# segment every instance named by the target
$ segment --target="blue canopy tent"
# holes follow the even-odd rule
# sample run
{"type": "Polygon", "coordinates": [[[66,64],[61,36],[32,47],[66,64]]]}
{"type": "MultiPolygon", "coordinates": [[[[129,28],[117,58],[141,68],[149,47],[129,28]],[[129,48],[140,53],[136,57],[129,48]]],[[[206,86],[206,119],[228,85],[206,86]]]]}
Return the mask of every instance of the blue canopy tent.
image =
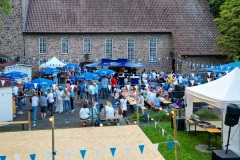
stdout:
{"type": "Polygon", "coordinates": [[[99,66],[100,66],[101,62],[97,62],[88,64],[84,65],[87,67],[93,68],[99,66]]]}
{"type": "Polygon", "coordinates": [[[90,67],[104,66],[113,67],[119,67],[123,66],[126,67],[137,68],[144,67],[144,65],[142,64],[130,62],[127,61],[129,60],[125,58],[113,59],[104,58],[99,62],[97,62],[85,65],[85,66],[90,67]]]}
{"type": "Polygon", "coordinates": [[[79,65],[75,64],[68,64],[64,66],[63,65],[63,69],[71,69],[80,70],[81,67],[79,65]]]}
{"type": "Polygon", "coordinates": [[[229,72],[233,70],[234,68],[239,67],[240,69],[240,61],[236,62],[220,65],[218,66],[211,66],[203,69],[205,70],[215,72],[229,72]]]}
{"type": "Polygon", "coordinates": [[[108,75],[113,75],[115,72],[113,70],[105,68],[103,68],[98,70],[94,73],[101,75],[101,76],[108,75]]]}
{"type": "Polygon", "coordinates": [[[139,68],[144,67],[144,65],[139,63],[128,62],[123,66],[128,67],[135,68],[139,68]]]}
{"type": "Polygon", "coordinates": [[[51,87],[52,84],[57,84],[53,81],[48,79],[42,78],[37,78],[33,80],[29,82],[28,82],[24,85],[27,85],[24,87],[35,88],[34,84],[38,85],[36,87],[36,88],[51,87]]]}
{"type": "Polygon", "coordinates": [[[61,73],[61,70],[54,68],[46,68],[42,70],[41,69],[40,74],[48,75],[49,74],[56,74],[61,73]]]}
{"type": "Polygon", "coordinates": [[[28,74],[21,72],[17,72],[13,71],[15,72],[10,72],[5,74],[0,77],[3,78],[9,78],[13,80],[23,78],[28,77],[28,74]]]}
{"type": "Polygon", "coordinates": [[[80,80],[96,80],[100,78],[101,77],[97,74],[89,72],[86,72],[88,73],[84,73],[76,76],[75,77],[77,81],[80,80]]]}

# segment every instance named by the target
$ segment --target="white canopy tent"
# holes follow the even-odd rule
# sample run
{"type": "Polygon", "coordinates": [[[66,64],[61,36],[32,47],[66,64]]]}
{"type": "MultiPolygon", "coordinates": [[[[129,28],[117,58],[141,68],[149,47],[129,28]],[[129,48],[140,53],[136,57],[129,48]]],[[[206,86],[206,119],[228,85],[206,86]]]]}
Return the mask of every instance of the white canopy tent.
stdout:
{"type": "MultiPolygon", "coordinates": [[[[192,115],[193,111],[193,102],[194,100],[201,101],[208,103],[208,104],[221,109],[222,113],[222,125],[223,149],[227,143],[228,134],[229,126],[226,126],[224,123],[226,113],[226,109],[229,103],[237,104],[240,108],[240,70],[239,68],[235,68],[235,69],[226,75],[217,80],[202,85],[191,87],[187,87],[185,91],[185,94],[187,102],[186,112],[186,116],[189,117],[192,115]]],[[[236,124],[233,128],[232,126],[230,138],[229,144],[230,142],[229,149],[231,150],[237,154],[240,155],[240,123],[236,124]]]]}
{"type": "Polygon", "coordinates": [[[61,68],[66,65],[66,64],[62,62],[54,56],[54,57],[47,62],[40,65],[40,67],[45,68],[49,67],[53,68],[60,67],[61,68]]]}

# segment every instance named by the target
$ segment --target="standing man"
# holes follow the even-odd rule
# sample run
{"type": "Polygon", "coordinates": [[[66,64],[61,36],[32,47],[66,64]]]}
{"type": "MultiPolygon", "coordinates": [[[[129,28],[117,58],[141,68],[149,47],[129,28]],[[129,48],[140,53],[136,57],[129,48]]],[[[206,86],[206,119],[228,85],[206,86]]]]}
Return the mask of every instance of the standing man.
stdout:
{"type": "Polygon", "coordinates": [[[71,111],[69,112],[74,113],[74,102],[73,104],[75,97],[74,96],[74,92],[72,87],[69,87],[70,99],[71,111]]]}
{"type": "Polygon", "coordinates": [[[51,116],[53,116],[53,108],[54,102],[54,98],[53,94],[50,89],[48,89],[48,93],[47,97],[48,103],[48,110],[51,111],[51,116]]]}
{"type": "Polygon", "coordinates": [[[98,85],[95,81],[94,83],[95,91],[95,103],[98,104],[98,85]]]}
{"type": "Polygon", "coordinates": [[[90,81],[90,84],[88,88],[88,92],[90,97],[90,102],[93,103],[94,102],[93,98],[95,94],[95,88],[92,81],[91,83],[90,81]]]}
{"type": "Polygon", "coordinates": [[[108,80],[106,76],[104,76],[101,81],[102,85],[103,94],[102,92],[103,96],[103,99],[106,99],[104,98],[108,99],[108,80]]]}

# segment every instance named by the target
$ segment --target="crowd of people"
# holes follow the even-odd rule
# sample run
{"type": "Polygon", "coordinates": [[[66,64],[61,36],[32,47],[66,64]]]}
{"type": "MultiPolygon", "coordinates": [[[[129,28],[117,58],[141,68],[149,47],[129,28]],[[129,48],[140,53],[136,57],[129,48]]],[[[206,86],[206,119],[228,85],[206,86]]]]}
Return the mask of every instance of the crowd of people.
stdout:
{"type": "MultiPolygon", "coordinates": [[[[189,75],[176,74],[172,73],[156,72],[153,69],[148,75],[147,72],[143,71],[139,78],[138,84],[131,84],[129,75],[125,77],[124,84],[119,85],[119,75],[117,74],[109,76],[102,76],[99,80],[91,81],[78,81],[74,86],[69,77],[67,77],[64,85],[59,84],[54,88],[49,89],[42,88],[37,90],[18,87],[17,91],[14,87],[13,98],[16,102],[19,109],[18,114],[23,114],[23,109],[26,102],[26,95],[28,95],[32,106],[32,121],[37,121],[38,105],[40,108],[40,114],[42,119],[46,119],[46,113],[49,109],[51,116],[58,113],[74,113],[74,104],[75,102],[81,106],[79,113],[79,117],[81,120],[92,119],[96,122],[98,122],[102,119],[114,119],[119,122],[122,118],[127,116],[127,111],[130,107],[124,95],[126,92],[130,96],[136,99],[136,95],[138,95],[138,104],[140,108],[145,105],[144,101],[146,100],[153,104],[156,107],[162,107],[162,101],[167,100],[171,102],[171,104],[167,105],[165,109],[171,109],[171,107],[184,104],[184,86],[199,85],[199,79],[202,79],[201,75],[195,76],[193,74],[189,75]],[[100,103],[99,105],[99,98],[106,99],[106,104],[100,103]],[[182,89],[176,91],[176,85],[183,86],[182,89]],[[137,93],[135,85],[139,87],[139,88],[137,93]],[[194,83],[190,82],[192,79],[194,83]]],[[[134,113],[133,108],[131,113],[134,113]]]]}

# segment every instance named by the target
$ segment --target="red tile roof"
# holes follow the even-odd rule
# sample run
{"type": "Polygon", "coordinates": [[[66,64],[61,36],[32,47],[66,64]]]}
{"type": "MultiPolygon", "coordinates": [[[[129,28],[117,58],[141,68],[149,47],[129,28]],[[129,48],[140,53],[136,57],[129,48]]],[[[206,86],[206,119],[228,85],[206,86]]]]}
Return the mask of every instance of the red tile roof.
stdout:
{"type": "Polygon", "coordinates": [[[173,37],[174,45],[178,52],[182,55],[218,55],[222,53],[212,51],[216,42],[216,38],[220,35],[211,15],[209,9],[207,0],[31,0],[30,2],[25,32],[30,33],[119,33],[140,32],[145,33],[156,32],[171,32],[173,37]]]}

